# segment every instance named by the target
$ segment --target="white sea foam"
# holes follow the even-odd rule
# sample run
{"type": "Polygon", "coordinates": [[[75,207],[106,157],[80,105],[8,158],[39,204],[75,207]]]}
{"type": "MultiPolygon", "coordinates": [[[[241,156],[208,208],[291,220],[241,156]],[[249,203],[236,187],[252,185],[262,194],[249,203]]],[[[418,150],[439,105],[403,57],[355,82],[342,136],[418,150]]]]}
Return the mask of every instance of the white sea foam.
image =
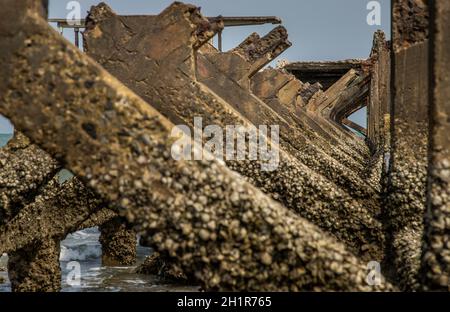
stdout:
{"type": "Polygon", "coordinates": [[[61,241],[61,246],[60,261],[83,261],[99,259],[101,256],[101,246],[98,240],[99,238],[99,233],[97,228],[91,228],[85,230],[79,231],[68,235],[65,240],[61,241]]]}
{"type": "Polygon", "coordinates": [[[68,248],[64,246],[61,246],[60,261],[84,261],[94,259],[98,259],[101,255],[101,250],[100,246],[99,246],[80,245],[79,248],[68,248]]]}

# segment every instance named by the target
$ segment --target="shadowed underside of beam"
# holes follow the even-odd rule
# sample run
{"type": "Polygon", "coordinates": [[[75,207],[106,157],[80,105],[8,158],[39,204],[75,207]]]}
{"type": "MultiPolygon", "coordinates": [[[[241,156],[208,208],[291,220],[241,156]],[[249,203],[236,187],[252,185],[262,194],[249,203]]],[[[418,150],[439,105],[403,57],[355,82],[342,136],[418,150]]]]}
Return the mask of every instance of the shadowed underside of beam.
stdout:
{"type": "Polygon", "coordinates": [[[334,61],[312,62],[295,62],[287,64],[284,68],[288,71],[296,76],[299,80],[313,84],[314,83],[319,82],[323,87],[326,90],[339,80],[344,75],[351,69],[360,69],[362,61],[360,60],[345,60],[341,61],[334,61]]]}

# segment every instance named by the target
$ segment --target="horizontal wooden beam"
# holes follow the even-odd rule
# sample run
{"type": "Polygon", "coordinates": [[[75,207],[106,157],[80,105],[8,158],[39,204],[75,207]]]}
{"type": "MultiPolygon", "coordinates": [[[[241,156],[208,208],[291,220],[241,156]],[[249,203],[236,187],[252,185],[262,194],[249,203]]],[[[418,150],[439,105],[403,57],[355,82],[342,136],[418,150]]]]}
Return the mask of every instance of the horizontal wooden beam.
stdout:
{"type": "Polygon", "coordinates": [[[367,132],[366,128],[363,127],[352,121],[347,118],[345,118],[342,120],[342,124],[343,124],[346,126],[351,128],[352,129],[365,136],[367,136],[367,132]]]}

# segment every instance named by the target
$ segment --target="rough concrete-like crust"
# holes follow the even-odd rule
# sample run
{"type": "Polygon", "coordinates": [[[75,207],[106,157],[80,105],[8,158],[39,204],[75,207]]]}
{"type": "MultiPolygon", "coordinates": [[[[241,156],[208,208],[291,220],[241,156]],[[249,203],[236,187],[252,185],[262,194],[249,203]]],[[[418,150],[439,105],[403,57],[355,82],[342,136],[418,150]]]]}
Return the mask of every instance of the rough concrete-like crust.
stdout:
{"type": "MultiPolygon", "coordinates": [[[[24,135],[16,131],[13,139],[8,142],[7,146],[0,149],[3,170],[0,175],[2,204],[0,234],[0,254],[4,252],[21,254],[20,251],[29,253],[28,257],[20,260],[22,269],[33,263],[26,264],[27,261],[35,261],[33,257],[38,257],[40,252],[38,246],[45,246],[49,244],[48,240],[60,241],[68,234],[79,229],[99,225],[112,214],[116,215],[112,211],[106,212],[101,211],[97,212],[101,203],[76,177],[60,186],[56,172],[60,168],[59,164],[37,146],[32,144],[24,135]],[[51,181],[47,182],[52,177],[51,181]]],[[[26,279],[18,279],[14,281],[14,288],[19,290],[23,288],[29,291],[40,291],[43,277],[40,271],[30,270],[27,274],[26,279]]],[[[60,286],[60,280],[49,277],[45,289],[59,290],[60,286]],[[57,284],[48,286],[53,283],[57,284]]],[[[10,261],[19,261],[17,257],[11,257],[10,261]]],[[[9,264],[15,268],[16,263],[9,264]]]]}
{"type": "Polygon", "coordinates": [[[102,246],[102,264],[106,266],[125,265],[133,265],[136,260],[136,235],[134,231],[130,229],[128,229],[121,218],[116,217],[105,223],[100,226],[101,235],[99,240],[102,246]]]}
{"type": "MultiPolygon", "coordinates": [[[[332,153],[332,151],[324,150],[321,147],[315,140],[316,137],[311,141],[304,132],[302,128],[291,114],[286,114],[281,116],[273,109],[263,102],[258,100],[250,94],[249,90],[237,87],[235,82],[229,79],[218,70],[211,61],[211,56],[207,61],[203,55],[198,55],[198,73],[199,81],[223,99],[247,119],[255,125],[280,125],[280,148],[288,152],[311,170],[322,175],[356,198],[359,196],[364,197],[372,194],[370,188],[361,187],[362,182],[357,174],[330,156],[326,152],[332,153]]],[[[336,153],[331,155],[336,157],[336,153]]]]}
{"type": "Polygon", "coordinates": [[[19,213],[4,226],[0,230],[0,253],[6,252],[6,253],[23,248],[36,241],[46,240],[51,237],[62,240],[66,235],[79,229],[80,225],[92,214],[101,208],[101,201],[76,178],[70,180],[61,185],[59,184],[57,175],[51,181],[40,189],[40,194],[28,205],[22,208],[19,213]]]}
{"type": "Polygon", "coordinates": [[[183,272],[182,270],[171,262],[166,259],[163,259],[159,253],[156,252],[151,255],[147,257],[143,264],[142,264],[136,269],[136,273],[141,274],[146,274],[157,275],[167,281],[182,282],[187,282],[188,280],[187,276],[183,272]]]}
{"type": "Polygon", "coordinates": [[[388,43],[385,38],[385,34],[381,31],[377,31],[374,35],[372,49],[370,57],[370,61],[372,64],[370,72],[371,75],[369,101],[367,108],[368,112],[368,123],[367,127],[368,135],[368,142],[372,150],[375,151],[382,149],[384,145],[384,116],[390,112],[390,100],[391,96],[390,91],[390,79],[391,73],[390,48],[388,43]]]}
{"type": "MultiPolygon", "coordinates": [[[[152,42],[152,49],[163,44],[159,39],[161,31],[153,36],[151,30],[158,25],[153,17],[145,23],[131,28],[130,18],[113,15],[110,10],[102,19],[98,17],[99,8],[92,8],[95,19],[102,20],[99,24],[91,23],[90,29],[84,33],[86,52],[97,60],[111,73],[115,75],[146,100],[155,104],[159,111],[167,116],[173,121],[193,127],[193,119],[197,116],[203,117],[204,126],[214,124],[222,126],[231,125],[251,125],[241,115],[206,88],[196,83],[192,72],[185,68],[184,60],[187,54],[193,56],[191,41],[184,38],[185,34],[181,22],[179,31],[172,30],[173,36],[188,44],[182,45],[179,50],[186,51],[181,59],[176,55],[171,55],[171,59],[155,61],[148,57],[137,58],[136,54],[146,55],[151,52],[148,45],[135,48],[134,44],[138,42],[152,42]],[[109,47],[109,43],[112,39],[111,29],[120,29],[113,34],[120,39],[113,52],[109,47]],[[136,52],[130,55],[127,51],[132,50],[136,52]],[[129,35],[128,30],[137,35],[129,35]],[[151,79],[157,75],[158,80],[151,79]],[[189,73],[192,79],[186,78],[189,73]],[[104,35],[97,36],[98,32],[104,35]],[[159,64],[164,63],[164,68],[159,64]]],[[[281,134],[282,148],[289,152],[280,151],[280,163],[278,169],[272,172],[262,171],[260,161],[228,161],[227,166],[249,178],[251,182],[284,204],[345,242],[357,253],[368,259],[381,259],[380,251],[383,241],[380,223],[369,213],[370,203],[361,204],[358,200],[353,199],[345,192],[293,158],[309,159],[312,164],[319,158],[318,151],[307,154],[305,150],[313,147],[305,143],[301,145],[302,150],[296,149],[293,142],[301,141],[302,134],[289,126],[284,120],[262,102],[258,102],[251,94],[243,89],[232,89],[244,96],[239,98],[241,104],[244,99],[249,99],[251,104],[258,105],[259,114],[243,114],[247,117],[251,117],[255,125],[266,125],[281,124],[284,130],[281,134]]],[[[369,188],[354,186],[355,193],[365,198],[375,196],[369,188]]],[[[320,170],[338,179],[336,163],[320,170]]],[[[345,185],[352,189],[350,179],[343,178],[340,185],[345,185]]],[[[227,77],[215,75],[215,83],[219,83],[227,77]]],[[[350,172],[341,166],[339,172],[350,172]]],[[[248,113],[250,109],[242,112],[248,113]]],[[[256,110],[255,106],[250,110],[256,110]]]]}
{"type": "Polygon", "coordinates": [[[31,202],[38,191],[40,186],[51,180],[59,169],[59,165],[49,155],[30,143],[22,134],[16,132],[13,138],[8,142],[7,146],[0,149],[0,225],[6,222],[16,215],[24,205],[31,202]]]}
{"type": "Polygon", "coordinates": [[[393,7],[392,16],[393,21],[392,26],[393,46],[395,53],[402,49],[405,49],[415,44],[424,42],[429,36],[429,9],[427,3],[430,1],[424,0],[393,0],[392,9],[393,7]]]}
{"type": "Polygon", "coordinates": [[[326,120],[318,120],[307,115],[302,104],[298,101],[303,90],[310,90],[312,86],[307,85],[298,80],[292,75],[288,74],[282,70],[276,69],[265,69],[252,77],[252,92],[266,103],[282,117],[298,125],[307,138],[326,153],[350,169],[356,172],[362,172],[363,155],[351,148],[346,144],[347,140],[341,140],[331,135],[319,125],[326,120]]]}
{"type": "Polygon", "coordinates": [[[421,228],[406,226],[400,230],[394,232],[394,236],[392,238],[392,246],[395,251],[394,264],[398,278],[397,283],[399,288],[405,291],[417,291],[421,289],[421,285],[418,277],[418,273],[420,268],[420,261],[423,232],[421,228]]]}
{"type": "MultiPolygon", "coordinates": [[[[423,217],[425,212],[426,198],[426,185],[429,125],[428,120],[428,81],[429,81],[427,32],[422,29],[426,24],[424,19],[428,16],[427,7],[423,5],[421,1],[394,1],[394,11],[402,10],[408,5],[413,12],[418,12],[417,20],[423,25],[414,29],[413,33],[402,32],[409,27],[411,21],[404,15],[398,16],[394,13],[394,39],[393,43],[394,51],[392,62],[393,77],[395,86],[393,97],[391,139],[391,169],[389,175],[387,189],[386,222],[388,234],[396,241],[406,241],[410,236],[411,231],[423,236],[423,217]],[[405,238],[400,237],[407,234],[405,238]]],[[[407,285],[406,288],[414,288],[417,284],[416,280],[419,276],[418,265],[408,259],[410,254],[417,254],[417,250],[406,250],[419,247],[414,241],[408,245],[398,243],[391,247],[390,253],[396,268],[396,278],[399,284],[407,285]],[[411,270],[415,270],[415,279],[413,277],[411,270]]]]}
{"type": "MultiPolygon", "coordinates": [[[[21,36],[8,41],[9,50],[4,47],[5,40],[0,40],[0,57],[15,65],[0,68],[1,77],[10,77],[9,81],[0,83],[0,112],[8,117],[36,143],[61,161],[114,207],[119,207],[128,221],[136,225],[137,229],[150,235],[154,247],[164,255],[172,258],[187,273],[194,275],[206,289],[235,290],[371,290],[364,280],[366,276],[366,267],[339,243],[308,222],[268,198],[241,178],[216,162],[175,162],[170,156],[169,134],[172,125],[148,105],[124,87],[94,63],[60,38],[44,21],[33,16],[24,16],[21,36]],[[42,89],[48,88],[57,76],[58,85],[51,94],[42,93],[42,89]],[[42,76],[35,77],[41,67],[47,69],[42,76]],[[61,87],[77,84],[77,89],[61,87]],[[199,222],[208,216],[209,222],[199,222]],[[26,87],[28,92],[19,92],[26,87]],[[142,188],[135,183],[142,182],[142,188]]],[[[375,289],[392,289],[388,283],[375,289]]],[[[179,4],[173,8],[185,12],[184,7],[179,4]]]]}
{"type": "Polygon", "coordinates": [[[61,272],[59,262],[60,245],[58,240],[49,239],[42,242],[34,243],[27,247],[13,252],[9,254],[8,269],[9,278],[11,282],[11,289],[15,292],[54,292],[60,290],[61,280],[61,272]]]}

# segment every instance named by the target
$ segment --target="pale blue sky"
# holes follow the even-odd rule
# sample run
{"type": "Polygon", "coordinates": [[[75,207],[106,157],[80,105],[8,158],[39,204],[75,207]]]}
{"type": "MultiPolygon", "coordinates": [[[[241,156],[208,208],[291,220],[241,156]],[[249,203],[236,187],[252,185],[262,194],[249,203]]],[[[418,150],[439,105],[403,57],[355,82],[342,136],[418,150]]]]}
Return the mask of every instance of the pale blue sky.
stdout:
{"type": "MultiPolygon", "coordinates": [[[[294,45],[279,57],[291,61],[322,60],[335,60],[353,58],[367,58],[371,50],[373,33],[378,29],[385,31],[387,37],[390,38],[390,0],[379,0],[381,7],[381,26],[369,26],[365,20],[369,11],[365,8],[369,0],[226,0],[191,0],[186,2],[202,7],[202,13],[207,16],[235,16],[274,15],[280,17],[289,34],[289,39],[294,45]]],[[[106,0],[105,2],[113,8],[118,14],[157,14],[174,1],[168,0],[106,0]]],[[[235,27],[225,29],[223,37],[223,46],[225,50],[233,48],[251,33],[255,31],[263,35],[270,31],[275,25],[266,25],[250,27],[235,27]]],[[[69,0],[50,0],[49,17],[65,18],[67,13],[66,6],[69,0]]],[[[83,18],[91,5],[99,4],[99,1],[89,0],[80,0],[83,18]]],[[[0,116],[0,133],[12,133],[12,127],[5,119],[0,116]]],[[[365,112],[361,112],[351,119],[365,126],[366,120],[365,112]]],[[[73,42],[73,31],[65,30],[64,35],[73,42]]]]}

